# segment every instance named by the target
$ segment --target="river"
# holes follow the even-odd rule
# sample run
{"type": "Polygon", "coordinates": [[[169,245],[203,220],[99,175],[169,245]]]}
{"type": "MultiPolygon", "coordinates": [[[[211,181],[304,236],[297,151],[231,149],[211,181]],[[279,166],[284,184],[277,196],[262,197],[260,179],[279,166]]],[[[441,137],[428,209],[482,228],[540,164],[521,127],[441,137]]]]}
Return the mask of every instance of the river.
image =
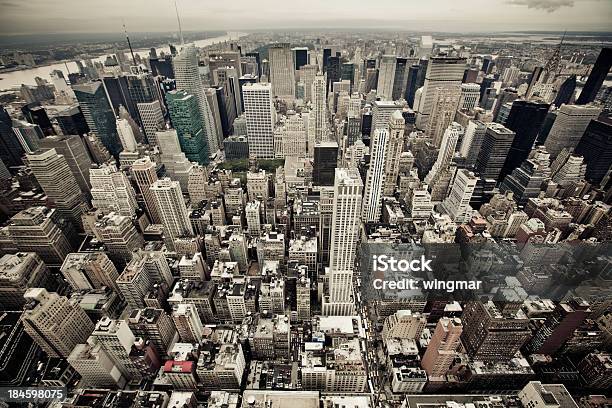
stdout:
{"type": "MultiPolygon", "coordinates": [[[[18,87],[22,84],[31,85],[36,85],[34,77],[40,77],[50,81],[50,73],[54,70],[61,70],[67,79],[69,69],[72,72],[78,72],[77,66],[74,61],[66,61],[66,63],[62,62],[44,66],[4,73],[0,73],[0,90],[3,91],[18,87]]],[[[248,34],[237,32],[229,32],[222,36],[195,41],[194,44],[199,47],[204,47],[218,43],[237,39],[248,34]]],[[[148,58],[150,48],[134,50],[134,54],[138,54],[142,57],[148,58]]],[[[169,45],[162,45],[155,47],[159,56],[160,52],[169,53],[169,45]]],[[[106,54],[92,59],[92,61],[98,61],[103,62],[108,54],[106,54]]],[[[130,53],[127,50],[126,57],[130,53]]]]}

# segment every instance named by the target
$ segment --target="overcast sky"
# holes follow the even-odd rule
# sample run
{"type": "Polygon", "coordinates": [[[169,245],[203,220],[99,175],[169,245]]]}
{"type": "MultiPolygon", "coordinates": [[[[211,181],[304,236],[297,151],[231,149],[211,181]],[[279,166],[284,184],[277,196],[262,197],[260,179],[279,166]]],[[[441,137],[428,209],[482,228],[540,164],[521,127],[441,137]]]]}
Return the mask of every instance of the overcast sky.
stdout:
{"type": "MultiPolygon", "coordinates": [[[[289,28],[387,28],[394,29],[467,32],[521,30],[575,30],[612,31],[612,0],[228,0],[178,0],[184,30],[195,30],[289,28]]],[[[0,34],[68,33],[73,32],[122,32],[122,17],[131,32],[166,32],[176,30],[176,20],[173,0],[0,0],[0,34]]]]}

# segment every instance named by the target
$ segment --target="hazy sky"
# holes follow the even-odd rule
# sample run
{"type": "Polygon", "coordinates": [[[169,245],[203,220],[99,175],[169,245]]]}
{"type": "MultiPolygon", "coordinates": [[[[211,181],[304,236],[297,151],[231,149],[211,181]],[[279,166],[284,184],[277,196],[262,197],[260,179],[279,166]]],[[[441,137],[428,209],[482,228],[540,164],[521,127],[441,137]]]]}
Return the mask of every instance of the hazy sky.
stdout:
{"type": "MultiPolygon", "coordinates": [[[[471,32],[499,30],[579,30],[612,31],[612,0],[228,0],[178,0],[184,30],[292,28],[388,28],[392,29],[471,32]]],[[[17,34],[81,32],[121,32],[122,17],[131,32],[164,32],[176,30],[176,21],[173,0],[0,0],[0,34],[17,34]]]]}

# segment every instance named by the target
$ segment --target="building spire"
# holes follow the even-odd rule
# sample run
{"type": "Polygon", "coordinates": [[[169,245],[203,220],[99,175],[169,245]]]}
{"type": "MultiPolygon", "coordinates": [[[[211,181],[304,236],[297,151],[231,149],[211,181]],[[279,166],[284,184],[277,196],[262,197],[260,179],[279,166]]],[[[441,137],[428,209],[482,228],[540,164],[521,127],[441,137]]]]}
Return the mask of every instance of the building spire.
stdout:
{"type": "Polygon", "coordinates": [[[126,26],[124,21],[122,21],[125,34],[130,51],[132,59],[134,66],[136,66],[136,63],[134,54],[129,37],[126,26]]]}
{"type": "Polygon", "coordinates": [[[175,9],[177,18],[179,31],[181,44],[182,46],[184,45],[184,41],[182,29],[181,22],[178,10],[177,1],[178,0],[174,0],[175,9]]]}

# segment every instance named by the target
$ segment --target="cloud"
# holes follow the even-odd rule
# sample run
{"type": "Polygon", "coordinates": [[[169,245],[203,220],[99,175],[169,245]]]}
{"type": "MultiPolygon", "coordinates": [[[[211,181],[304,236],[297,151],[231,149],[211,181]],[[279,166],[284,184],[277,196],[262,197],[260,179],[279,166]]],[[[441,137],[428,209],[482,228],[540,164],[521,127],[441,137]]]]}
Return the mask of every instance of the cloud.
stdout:
{"type": "Polygon", "coordinates": [[[560,9],[564,7],[574,7],[574,0],[508,0],[507,3],[509,4],[525,6],[529,8],[544,10],[551,13],[560,9]]]}

